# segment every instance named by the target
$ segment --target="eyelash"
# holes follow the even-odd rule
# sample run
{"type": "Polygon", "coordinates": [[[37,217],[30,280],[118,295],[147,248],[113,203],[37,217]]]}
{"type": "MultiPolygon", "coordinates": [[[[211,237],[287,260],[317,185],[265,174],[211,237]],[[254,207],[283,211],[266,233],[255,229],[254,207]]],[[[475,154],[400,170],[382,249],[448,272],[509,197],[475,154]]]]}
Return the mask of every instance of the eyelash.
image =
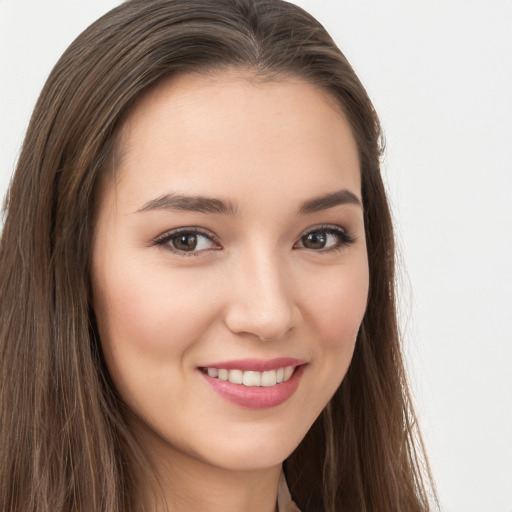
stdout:
{"type": "Polygon", "coordinates": [[[167,250],[175,254],[186,257],[194,256],[198,256],[204,251],[195,251],[197,250],[189,251],[181,250],[177,249],[170,244],[171,241],[176,239],[181,235],[192,235],[204,237],[220,247],[220,244],[218,240],[213,234],[194,227],[185,227],[183,228],[179,228],[166,233],[158,237],[154,241],[155,245],[164,247],[167,250]]]}
{"type": "MultiPolygon", "coordinates": [[[[296,244],[304,239],[308,235],[322,233],[329,235],[334,235],[338,240],[336,244],[332,247],[317,249],[319,250],[309,249],[315,252],[327,253],[339,251],[354,243],[355,241],[355,237],[339,226],[329,225],[321,225],[312,229],[308,229],[304,234],[300,236],[298,241],[294,245],[294,249],[296,244]]],[[[303,247],[307,250],[309,248],[303,247]]]]}
{"type": "MultiPolygon", "coordinates": [[[[322,225],[308,230],[301,235],[293,247],[295,249],[308,249],[314,252],[327,253],[339,251],[355,242],[355,237],[339,226],[327,225],[322,225]],[[308,235],[317,234],[321,234],[334,235],[339,241],[332,247],[314,249],[310,249],[306,247],[297,247],[297,243],[303,243],[303,239],[308,235]]],[[[201,255],[206,249],[189,251],[177,249],[169,242],[176,239],[181,235],[192,235],[204,237],[221,248],[219,241],[213,234],[194,227],[179,228],[161,235],[155,239],[153,243],[158,246],[161,246],[173,253],[185,257],[201,255]]]]}

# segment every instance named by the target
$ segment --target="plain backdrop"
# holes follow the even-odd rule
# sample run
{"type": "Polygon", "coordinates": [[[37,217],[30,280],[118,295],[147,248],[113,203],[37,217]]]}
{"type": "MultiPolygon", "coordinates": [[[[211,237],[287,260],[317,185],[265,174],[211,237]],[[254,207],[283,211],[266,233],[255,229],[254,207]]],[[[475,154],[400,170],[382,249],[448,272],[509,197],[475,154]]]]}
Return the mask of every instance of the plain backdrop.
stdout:
{"type": "MultiPolygon", "coordinates": [[[[388,145],[383,168],[395,218],[401,258],[401,325],[414,394],[443,508],[447,512],[512,512],[512,54],[512,0],[440,0],[425,2],[408,0],[296,0],[326,26],[359,75],[380,114],[388,145]]],[[[93,20],[120,2],[111,0],[0,0],[0,195],[5,193],[34,103],[48,73],[68,44],[93,20]]]]}

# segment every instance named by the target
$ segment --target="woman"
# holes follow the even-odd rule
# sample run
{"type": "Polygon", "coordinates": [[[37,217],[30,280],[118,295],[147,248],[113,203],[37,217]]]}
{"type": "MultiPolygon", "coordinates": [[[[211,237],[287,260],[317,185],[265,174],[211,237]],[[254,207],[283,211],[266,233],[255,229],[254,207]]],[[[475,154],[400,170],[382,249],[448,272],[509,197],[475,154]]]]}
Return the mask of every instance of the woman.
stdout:
{"type": "Polygon", "coordinates": [[[379,170],[380,130],[377,116],[358,78],[321,25],[298,7],[276,0],[131,0],[107,14],[75,40],[53,70],[35,108],[8,197],[1,249],[1,432],[0,509],[12,511],[140,511],[180,510],[424,511],[430,508],[423,467],[426,463],[407,389],[396,326],[392,226],[379,170]]]}

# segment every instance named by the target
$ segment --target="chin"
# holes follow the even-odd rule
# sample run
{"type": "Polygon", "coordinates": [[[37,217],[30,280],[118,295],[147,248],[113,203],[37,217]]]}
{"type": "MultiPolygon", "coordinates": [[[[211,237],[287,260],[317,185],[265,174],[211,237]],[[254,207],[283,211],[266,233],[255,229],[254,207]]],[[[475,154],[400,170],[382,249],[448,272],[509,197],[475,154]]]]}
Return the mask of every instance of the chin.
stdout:
{"type": "Polygon", "coordinates": [[[292,453],[296,446],[292,446],[289,450],[283,450],[261,449],[254,447],[249,447],[237,447],[221,454],[214,459],[210,457],[210,464],[220,467],[228,471],[238,472],[255,471],[259,471],[264,470],[281,465],[286,458],[292,453]]]}
{"type": "Polygon", "coordinates": [[[214,443],[210,443],[203,453],[208,453],[208,459],[216,465],[232,471],[257,471],[280,465],[298,446],[306,434],[309,427],[301,429],[296,427],[292,429],[289,424],[278,429],[266,428],[258,428],[262,426],[257,424],[241,431],[238,435],[230,435],[214,443]]]}

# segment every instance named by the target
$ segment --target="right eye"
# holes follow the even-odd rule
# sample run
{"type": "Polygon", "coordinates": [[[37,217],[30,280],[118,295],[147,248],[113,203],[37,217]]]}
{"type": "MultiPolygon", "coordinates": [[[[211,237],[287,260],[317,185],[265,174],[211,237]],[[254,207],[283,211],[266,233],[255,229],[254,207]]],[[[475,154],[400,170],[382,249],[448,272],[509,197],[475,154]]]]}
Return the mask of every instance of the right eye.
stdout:
{"type": "Polygon", "coordinates": [[[197,254],[207,250],[214,250],[219,248],[218,244],[214,241],[212,237],[195,229],[181,229],[167,233],[156,240],[156,244],[159,245],[164,246],[175,253],[185,256],[197,255],[197,254]]]}

